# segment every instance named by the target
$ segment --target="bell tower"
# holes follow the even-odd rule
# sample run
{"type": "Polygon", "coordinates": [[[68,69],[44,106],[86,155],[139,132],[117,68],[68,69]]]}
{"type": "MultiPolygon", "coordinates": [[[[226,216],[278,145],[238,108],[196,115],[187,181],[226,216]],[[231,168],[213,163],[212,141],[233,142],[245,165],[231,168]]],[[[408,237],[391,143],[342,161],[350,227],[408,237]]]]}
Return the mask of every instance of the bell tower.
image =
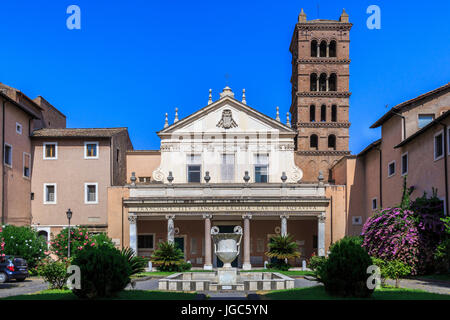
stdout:
{"type": "Polygon", "coordinates": [[[350,40],[349,33],[352,26],[347,13],[343,10],[339,20],[328,20],[322,19],[308,20],[302,8],[295,27],[290,47],[290,51],[292,55],[292,75],[291,79],[292,89],[292,101],[290,109],[292,128],[297,130],[295,157],[296,165],[303,169],[304,175],[303,181],[316,181],[321,170],[326,181],[334,179],[329,174],[330,168],[342,157],[349,154],[349,98],[351,94],[349,90],[349,46],[350,40]]]}

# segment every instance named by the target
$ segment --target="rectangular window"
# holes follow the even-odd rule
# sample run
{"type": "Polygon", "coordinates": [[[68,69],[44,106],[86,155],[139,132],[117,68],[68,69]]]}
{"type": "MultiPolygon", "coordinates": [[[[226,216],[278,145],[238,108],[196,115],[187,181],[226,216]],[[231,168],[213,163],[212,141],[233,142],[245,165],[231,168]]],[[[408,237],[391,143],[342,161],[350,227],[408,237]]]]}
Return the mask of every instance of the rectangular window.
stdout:
{"type": "Polygon", "coordinates": [[[376,210],[378,208],[377,203],[377,198],[373,198],[372,201],[372,210],[376,210]]]}
{"type": "Polygon", "coordinates": [[[197,239],[195,238],[191,238],[190,248],[191,254],[197,254],[197,239]]]}
{"type": "Polygon", "coordinates": [[[151,179],[151,177],[139,177],[139,182],[142,183],[150,183],[151,179]]]}
{"type": "Polygon", "coordinates": [[[138,235],[138,249],[154,249],[154,235],[152,234],[150,235],[138,235]]]}
{"type": "Polygon", "coordinates": [[[44,184],[44,204],[55,204],[57,203],[56,184],[44,184]]]}
{"type": "Polygon", "coordinates": [[[21,134],[22,134],[22,125],[20,123],[16,122],[16,133],[21,134]]]}
{"type": "Polygon", "coordinates": [[[49,143],[44,143],[43,147],[44,149],[43,155],[43,159],[48,160],[57,159],[57,143],[55,142],[47,142],[49,143]]]}
{"type": "Polygon", "coordinates": [[[437,160],[441,158],[442,158],[444,152],[443,141],[443,135],[442,131],[440,132],[434,136],[434,159],[437,160]]]}
{"type": "Polygon", "coordinates": [[[8,144],[5,143],[4,148],[4,164],[8,166],[12,167],[12,146],[8,144]]]}
{"type": "Polygon", "coordinates": [[[97,159],[98,157],[98,142],[85,142],[85,159],[97,159]]]}
{"type": "Polygon", "coordinates": [[[201,181],[201,156],[199,155],[194,155],[192,154],[187,156],[187,178],[188,182],[193,183],[200,183],[201,181]]]}
{"type": "Polygon", "coordinates": [[[362,217],[360,216],[356,216],[352,217],[352,224],[355,225],[361,225],[362,223],[362,217]]]}
{"type": "Polygon", "coordinates": [[[401,165],[401,171],[402,175],[406,175],[408,172],[408,153],[406,153],[402,155],[401,160],[402,167],[401,165]]]}
{"type": "Polygon", "coordinates": [[[96,183],[85,183],[85,203],[88,204],[94,204],[98,203],[98,184],[96,183]]]}
{"type": "Polygon", "coordinates": [[[255,167],[254,165],[255,173],[255,182],[258,183],[267,183],[268,181],[268,170],[269,158],[268,154],[256,154],[255,157],[255,167]]]}
{"type": "Polygon", "coordinates": [[[432,114],[419,114],[418,117],[418,127],[421,128],[425,127],[428,124],[434,120],[434,115],[432,114]]]}
{"type": "Polygon", "coordinates": [[[23,155],[23,177],[28,178],[30,177],[30,170],[31,162],[31,158],[30,154],[24,152],[23,155]]]}
{"type": "Polygon", "coordinates": [[[394,175],[395,173],[395,161],[393,161],[389,163],[388,166],[388,177],[390,177],[394,175]]]}
{"type": "Polygon", "coordinates": [[[117,147],[116,152],[116,162],[119,162],[120,152],[120,151],[117,147]]]}
{"type": "Polygon", "coordinates": [[[222,181],[232,181],[234,180],[234,176],[235,158],[234,154],[223,154],[222,156],[221,171],[221,177],[222,181]]]}

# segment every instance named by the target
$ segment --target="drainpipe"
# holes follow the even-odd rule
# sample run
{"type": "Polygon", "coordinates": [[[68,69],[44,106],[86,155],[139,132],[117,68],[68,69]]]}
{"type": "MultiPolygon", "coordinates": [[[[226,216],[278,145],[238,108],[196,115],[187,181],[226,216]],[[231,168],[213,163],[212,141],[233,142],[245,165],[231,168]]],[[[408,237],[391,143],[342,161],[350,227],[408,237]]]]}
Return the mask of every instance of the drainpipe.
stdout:
{"type": "Polygon", "coordinates": [[[392,112],[393,114],[398,116],[402,118],[403,128],[403,136],[401,140],[407,139],[406,138],[406,120],[405,116],[402,115],[398,113],[392,112]]]}
{"type": "Polygon", "coordinates": [[[4,217],[5,209],[5,201],[4,197],[5,189],[4,191],[5,186],[4,167],[4,156],[5,136],[5,104],[6,102],[3,98],[2,103],[2,144],[1,148],[2,160],[1,158],[2,166],[2,197],[1,195],[2,203],[1,224],[4,225],[5,223],[5,215],[4,217]]]}
{"type": "MultiPolygon", "coordinates": [[[[379,147],[374,149],[379,152],[379,207],[382,208],[382,190],[383,192],[382,185],[382,151],[380,145],[379,147]]],[[[380,143],[381,145],[381,142],[380,143]]]]}
{"type": "Polygon", "coordinates": [[[448,192],[448,166],[447,162],[448,154],[447,129],[447,125],[439,121],[437,122],[444,127],[444,136],[443,134],[444,139],[444,165],[445,193],[445,211],[446,215],[449,215],[448,192]]]}

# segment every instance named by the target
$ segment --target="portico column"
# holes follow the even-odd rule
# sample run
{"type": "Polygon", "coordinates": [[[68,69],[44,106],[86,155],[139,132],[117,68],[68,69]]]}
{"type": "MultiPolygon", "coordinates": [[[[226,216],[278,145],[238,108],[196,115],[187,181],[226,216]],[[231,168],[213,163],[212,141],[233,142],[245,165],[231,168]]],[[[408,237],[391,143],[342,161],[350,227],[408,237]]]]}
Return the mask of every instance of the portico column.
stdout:
{"type": "Polygon", "coordinates": [[[327,76],[326,81],[326,91],[329,91],[329,78],[331,77],[327,76]]]}
{"type": "Polygon", "coordinates": [[[286,236],[287,234],[287,220],[288,216],[286,215],[280,215],[281,221],[281,234],[282,236],[286,236]]]}
{"type": "Polygon", "coordinates": [[[323,213],[318,216],[318,256],[325,256],[325,220],[326,218],[325,213],[323,213]]]}
{"type": "Polygon", "coordinates": [[[137,249],[137,216],[133,215],[129,215],[128,217],[129,225],[129,237],[130,239],[129,244],[130,248],[132,248],[136,255],[138,254],[137,249]]]}
{"type": "Polygon", "coordinates": [[[175,233],[174,228],[174,221],[173,221],[175,217],[174,215],[166,215],[166,218],[168,222],[167,225],[167,241],[171,243],[174,243],[174,237],[175,233]]]}
{"type": "Polygon", "coordinates": [[[206,214],[202,216],[205,220],[205,225],[204,223],[205,231],[205,241],[204,239],[205,247],[205,257],[204,270],[212,270],[211,246],[211,221],[212,215],[208,214],[206,214]]]}
{"type": "Polygon", "coordinates": [[[320,57],[320,45],[321,44],[317,43],[317,57],[320,57]]]}
{"type": "Polygon", "coordinates": [[[244,239],[244,256],[243,269],[246,270],[251,270],[250,255],[250,220],[252,216],[248,214],[246,214],[242,216],[244,220],[244,235],[243,233],[244,239]]]}
{"type": "Polygon", "coordinates": [[[327,43],[326,52],[326,57],[329,57],[329,43],[327,43]]]}

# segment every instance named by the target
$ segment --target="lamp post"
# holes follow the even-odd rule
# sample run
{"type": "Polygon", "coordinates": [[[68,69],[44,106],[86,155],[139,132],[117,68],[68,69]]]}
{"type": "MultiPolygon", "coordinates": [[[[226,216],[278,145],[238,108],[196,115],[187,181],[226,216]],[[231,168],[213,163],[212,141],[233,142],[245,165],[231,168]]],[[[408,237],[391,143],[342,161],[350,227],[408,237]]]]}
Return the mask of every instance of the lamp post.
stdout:
{"type": "Polygon", "coordinates": [[[68,220],[68,227],[69,225],[68,230],[68,258],[70,258],[70,237],[71,239],[70,221],[72,217],[72,212],[69,207],[66,213],[68,220]]]}

